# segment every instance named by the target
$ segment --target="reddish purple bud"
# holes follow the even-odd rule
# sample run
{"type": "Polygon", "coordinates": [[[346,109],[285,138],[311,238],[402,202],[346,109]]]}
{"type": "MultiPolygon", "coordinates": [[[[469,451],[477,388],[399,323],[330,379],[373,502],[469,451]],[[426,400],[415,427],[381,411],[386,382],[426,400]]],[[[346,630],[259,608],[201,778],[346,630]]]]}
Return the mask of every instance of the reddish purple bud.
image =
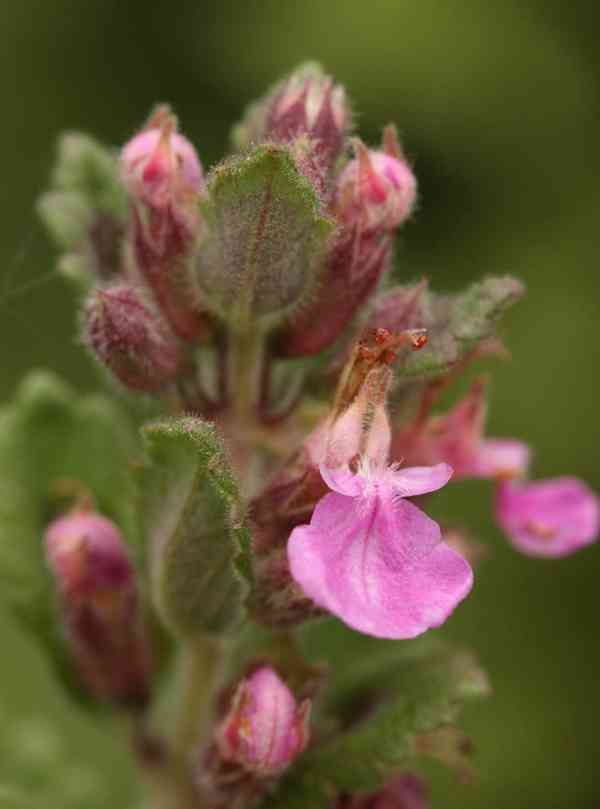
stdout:
{"type": "Polygon", "coordinates": [[[306,747],[309,735],[310,702],[306,700],[298,706],[292,693],[271,667],[261,667],[239,684],[230,711],[218,730],[217,744],[221,755],[225,760],[239,765],[260,779],[277,775],[287,768],[306,747]]]}
{"type": "Polygon", "coordinates": [[[176,132],[176,120],[166,107],[158,110],[145,129],[133,138],[123,149],[121,160],[123,178],[130,194],[132,205],[132,218],[129,237],[132,265],[151,290],[158,305],[174,331],[181,339],[192,341],[204,334],[207,327],[199,297],[189,265],[199,237],[201,226],[198,203],[204,184],[201,165],[191,144],[176,132]]]}
{"type": "Polygon", "coordinates": [[[59,592],[68,644],[83,681],[97,698],[140,706],[147,701],[149,689],[149,652],[140,619],[134,571],[128,557],[124,543],[116,526],[106,518],[90,512],[79,511],[57,519],[48,527],[45,537],[46,556],[59,592]]]}
{"type": "Polygon", "coordinates": [[[416,197],[416,182],[406,162],[393,154],[395,140],[387,135],[386,152],[370,152],[358,141],[356,148],[358,158],[348,164],[338,179],[336,196],[337,216],[342,227],[326,259],[320,286],[314,300],[298,313],[279,339],[278,350],[284,356],[309,356],[319,353],[333,344],[348,326],[361,306],[365,304],[375,291],[380,280],[389,268],[392,250],[394,229],[410,214],[416,197]]]}
{"type": "Polygon", "coordinates": [[[560,557],[569,555],[595,541],[600,531],[600,501],[596,494],[583,482],[572,476],[527,483],[508,481],[501,482],[498,487],[496,502],[496,515],[499,523],[515,547],[529,556],[560,557]]]}
{"type": "Polygon", "coordinates": [[[427,787],[423,780],[414,774],[410,773],[405,773],[395,778],[377,792],[340,799],[335,809],[430,809],[429,792],[427,787]]]}
{"type": "Polygon", "coordinates": [[[424,280],[413,286],[407,287],[397,287],[389,290],[376,298],[373,305],[373,309],[364,332],[381,328],[394,332],[399,332],[410,329],[422,328],[424,324],[423,307],[423,299],[428,287],[427,281],[424,280]]]}
{"type": "Polygon", "coordinates": [[[355,142],[356,157],[344,169],[338,179],[337,188],[337,212],[339,220],[349,226],[360,225],[364,232],[391,231],[398,227],[410,216],[416,201],[416,179],[405,159],[385,151],[369,151],[359,140],[355,142]]]}
{"type": "Polygon", "coordinates": [[[85,340],[102,363],[127,387],[133,390],[151,392],[157,391],[176,375],[179,366],[180,350],[176,340],[159,318],[144,304],[135,288],[125,283],[112,287],[96,290],[88,302],[85,315],[85,340]]]}
{"type": "Polygon", "coordinates": [[[292,74],[283,84],[275,96],[268,114],[265,126],[265,136],[276,141],[290,142],[301,136],[307,136],[314,144],[319,159],[327,166],[331,166],[342,151],[345,136],[350,124],[350,112],[344,89],[323,73],[319,67],[314,65],[307,65],[292,74]]]}
{"type": "Polygon", "coordinates": [[[333,344],[347,327],[358,310],[374,292],[381,278],[389,268],[392,248],[392,238],[386,233],[364,235],[356,229],[351,228],[343,230],[331,250],[323,272],[322,282],[313,301],[301,310],[281,335],[278,345],[279,352],[284,356],[310,356],[321,352],[333,344]]]}
{"type": "Polygon", "coordinates": [[[159,209],[168,207],[176,198],[186,194],[198,194],[203,186],[203,175],[201,165],[193,145],[184,137],[176,132],[176,120],[166,107],[159,109],[146,128],[132,138],[122,150],[121,159],[123,180],[132,198],[140,201],[152,208],[159,209]]]}

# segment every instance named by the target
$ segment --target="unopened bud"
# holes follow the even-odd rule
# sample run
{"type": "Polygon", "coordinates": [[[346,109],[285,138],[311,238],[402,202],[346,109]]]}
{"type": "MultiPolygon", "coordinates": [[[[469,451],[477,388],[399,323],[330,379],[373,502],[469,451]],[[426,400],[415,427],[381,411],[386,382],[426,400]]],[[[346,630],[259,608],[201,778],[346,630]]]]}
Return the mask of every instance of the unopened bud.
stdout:
{"type": "Polygon", "coordinates": [[[267,138],[282,142],[290,142],[299,136],[306,135],[315,143],[316,150],[325,163],[331,166],[342,150],[345,135],[349,127],[351,116],[344,89],[323,73],[322,69],[317,64],[307,64],[291,74],[276,93],[266,121],[265,132],[267,138]]]}
{"type": "Polygon", "coordinates": [[[134,572],[118,529],[111,521],[93,512],[77,511],[52,522],[45,534],[46,556],[57,585],[70,650],[84,682],[96,698],[142,706],[148,698],[149,652],[140,619],[134,572]]]}
{"type": "Polygon", "coordinates": [[[375,299],[372,312],[365,328],[365,334],[370,330],[383,328],[393,332],[399,332],[408,329],[422,328],[425,324],[424,311],[426,303],[427,281],[423,280],[413,286],[397,287],[390,289],[375,299]]]}
{"type": "Polygon", "coordinates": [[[130,195],[132,210],[129,244],[131,264],[151,290],[157,304],[174,331],[181,339],[194,341],[206,331],[207,325],[190,265],[196,248],[201,228],[198,202],[204,183],[201,165],[192,144],[176,132],[176,120],[167,107],[160,107],[147,126],[124,147],[121,157],[122,176],[130,195]]]}
{"type": "Polygon", "coordinates": [[[338,800],[335,809],[430,809],[429,791],[423,780],[415,774],[406,772],[398,776],[388,783],[381,789],[373,793],[351,796],[344,796],[338,800]]]}
{"type": "Polygon", "coordinates": [[[331,346],[344,332],[361,306],[365,304],[376,289],[381,278],[390,267],[392,241],[387,233],[361,234],[354,229],[349,229],[341,234],[330,250],[322,276],[322,280],[313,301],[300,310],[281,334],[277,346],[280,355],[289,357],[314,355],[331,346]]]}
{"type": "Polygon", "coordinates": [[[218,730],[217,743],[221,755],[225,760],[238,765],[258,778],[266,778],[278,775],[288,767],[306,747],[309,735],[310,702],[304,701],[298,706],[291,691],[272,668],[264,666],[258,669],[238,686],[229,712],[218,730]]]}
{"type": "Polygon", "coordinates": [[[337,189],[337,214],[340,221],[348,226],[359,225],[365,231],[391,231],[400,226],[410,215],[415,205],[417,185],[413,172],[393,140],[388,135],[385,151],[368,150],[359,140],[355,142],[356,157],[343,170],[338,180],[337,189]]]}
{"type": "Polygon", "coordinates": [[[121,161],[123,179],[132,199],[138,200],[155,209],[164,208],[175,201],[178,196],[199,192],[203,184],[202,168],[194,147],[185,137],[176,132],[176,119],[170,113],[168,109],[163,107],[153,117],[146,128],[132,138],[122,150],[121,161]]]}
{"type": "Polygon", "coordinates": [[[179,347],[175,338],[157,316],[144,304],[135,288],[125,283],[112,287],[96,290],[88,302],[85,315],[85,339],[100,361],[128,388],[139,391],[154,392],[163,387],[178,371],[180,355],[179,347]]]}

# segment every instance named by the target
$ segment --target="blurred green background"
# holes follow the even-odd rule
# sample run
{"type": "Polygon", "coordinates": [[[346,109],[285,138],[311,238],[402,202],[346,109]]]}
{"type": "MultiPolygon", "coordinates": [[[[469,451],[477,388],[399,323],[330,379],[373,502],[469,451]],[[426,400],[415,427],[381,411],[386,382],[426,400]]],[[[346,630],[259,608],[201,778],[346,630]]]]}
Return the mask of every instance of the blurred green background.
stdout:
{"type": "MultiPolygon", "coordinates": [[[[74,299],[66,285],[52,272],[53,253],[33,213],[34,200],[47,181],[56,135],[65,128],[83,129],[116,146],[129,137],[156,101],[171,101],[207,166],[222,156],[229,128],[247,103],[284,72],[306,58],[318,59],[350,89],[362,136],[374,142],[386,121],[397,122],[421,183],[421,206],[399,249],[406,279],[426,274],[437,288],[455,289],[483,273],[512,272],[526,281],[530,294],[510,316],[506,336],[514,360],[495,367],[490,426],[492,433],[525,437],[535,448],[535,475],[577,474],[599,489],[597,403],[600,344],[598,337],[600,168],[599,71],[595,60],[600,16],[596,3],[558,0],[445,0],[369,0],[270,0],[261,3],[146,0],[4,0],[0,5],[1,186],[0,293],[1,395],[6,398],[29,366],[48,366],[86,389],[96,380],[74,336],[74,299]]],[[[486,485],[465,484],[448,509],[492,547],[492,558],[480,569],[474,593],[448,624],[447,633],[476,647],[490,673],[495,697],[469,710],[464,724],[476,740],[479,776],[475,785],[463,786],[440,769],[430,768],[434,806],[443,809],[599,808],[600,654],[598,650],[600,549],[594,547],[562,562],[520,558],[499,535],[490,516],[490,491],[486,485]]],[[[48,680],[42,659],[6,617],[0,616],[0,806],[20,807],[27,796],[48,809],[76,806],[126,808],[126,763],[118,743],[87,723],[48,680]]]]}

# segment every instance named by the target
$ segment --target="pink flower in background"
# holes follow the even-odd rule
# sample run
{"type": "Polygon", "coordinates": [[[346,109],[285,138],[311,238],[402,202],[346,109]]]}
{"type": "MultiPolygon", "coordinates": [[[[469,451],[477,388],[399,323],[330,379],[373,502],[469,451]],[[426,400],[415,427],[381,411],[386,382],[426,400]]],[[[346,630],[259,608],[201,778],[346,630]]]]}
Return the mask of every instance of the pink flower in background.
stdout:
{"type": "Polygon", "coordinates": [[[554,479],[523,483],[519,482],[503,482],[499,484],[496,497],[496,515],[499,523],[515,547],[531,556],[560,557],[568,555],[591,543],[597,538],[600,528],[600,501],[595,493],[581,481],[572,477],[563,477],[554,479]]]}
{"type": "Polygon", "coordinates": [[[220,752],[224,759],[239,764],[259,777],[269,777],[281,773],[306,747],[309,734],[308,726],[310,702],[305,701],[297,705],[292,693],[272,668],[265,666],[258,669],[239,684],[230,710],[219,730],[217,739],[220,752]]]}
{"type": "Polygon", "coordinates": [[[392,443],[392,459],[402,459],[408,463],[420,463],[433,464],[443,462],[449,463],[454,471],[454,480],[461,478],[508,478],[525,476],[529,464],[530,450],[526,444],[515,439],[484,438],[484,431],[486,415],[485,384],[478,380],[472,386],[467,395],[448,411],[421,424],[412,425],[395,434],[392,443]]]}
{"type": "Polygon", "coordinates": [[[439,526],[405,498],[434,491],[445,485],[453,473],[447,464],[417,468],[378,467],[364,460],[356,475],[346,467],[335,469],[320,467],[324,480],[332,490],[316,505],[310,524],[294,528],[288,542],[288,556],[292,576],[312,600],[338,617],[349,626],[370,635],[388,638],[411,638],[445,622],[455,606],[470,592],[473,577],[470,566],[460,555],[443,543],[439,526]]]}

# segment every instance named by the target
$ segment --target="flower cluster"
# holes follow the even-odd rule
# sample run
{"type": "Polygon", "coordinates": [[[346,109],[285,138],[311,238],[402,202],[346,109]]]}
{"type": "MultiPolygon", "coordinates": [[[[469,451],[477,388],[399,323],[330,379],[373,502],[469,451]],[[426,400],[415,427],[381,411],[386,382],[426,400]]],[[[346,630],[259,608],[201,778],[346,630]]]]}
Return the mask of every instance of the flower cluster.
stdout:
{"type": "MultiPolygon", "coordinates": [[[[66,436],[60,453],[53,453],[33,514],[57,515],[51,493],[63,477],[90,491],[88,503],[74,502],[44,527],[46,558],[56,591],[65,648],[89,694],[122,710],[135,711],[134,745],[142,766],[162,769],[148,780],[173,791],[168,805],[230,807],[285,805],[286,788],[313,809],[426,809],[427,789],[414,774],[399,775],[409,758],[423,753],[455,764],[464,738],[450,725],[453,706],[486,684],[463,651],[447,659],[441,646],[415,647],[388,673],[388,662],[378,672],[353,659],[346,681],[323,646],[317,655],[296,627],[316,617],[334,617],[336,630],[390,640],[412,639],[440,626],[472,591],[474,551],[450,526],[441,526],[427,514],[437,491],[469,477],[490,480],[495,488],[495,519],[516,549],[532,556],[563,557],[595,541],[600,527],[600,500],[584,483],[572,477],[529,481],[530,448],[520,440],[486,436],[486,384],[477,378],[463,399],[439,413],[439,396],[475,362],[503,351],[496,330],[499,319],[524,289],[511,277],[485,278],[458,294],[436,294],[425,281],[394,280],[394,240],[410,220],[417,204],[417,181],[393,125],[385,127],[380,145],[371,149],[355,136],[346,92],[314,64],[298,69],[250,108],[232,136],[237,150],[205,174],[198,156],[170,109],[162,105],[116,155],[78,134],[63,139],[53,189],[40,201],[40,211],[63,251],[58,267],[84,291],[81,303],[82,340],[140,422],[150,411],[162,417],[144,425],[128,463],[111,468],[118,432],[97,439],[95,428],[105,410],[78,410],[62,393],[50,408],[39,391],[27,395],[24,409],[38,397],[49,435],[66,436]],[[174,688],[166,704],[181,706],[175,728],[157,728],[149,717],[154,693],[174,688]],[[141,536],[142,551],[132,555],[125,545],[141,536]],[[162,676],[179,659],[179,677],[162,676]]],[[[43,455],[48,444],[39,419],[24,431],[43,455]]]]}

